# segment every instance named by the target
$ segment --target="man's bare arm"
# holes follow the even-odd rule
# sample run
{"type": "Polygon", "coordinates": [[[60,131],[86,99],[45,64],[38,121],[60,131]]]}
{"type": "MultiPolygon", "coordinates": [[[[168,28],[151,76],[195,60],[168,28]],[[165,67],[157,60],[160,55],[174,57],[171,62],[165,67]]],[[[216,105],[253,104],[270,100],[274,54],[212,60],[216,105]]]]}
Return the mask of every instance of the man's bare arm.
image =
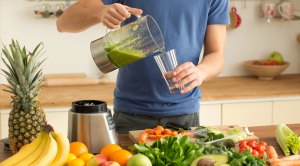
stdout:
{"type": "Polygon", "coordinates": [[[56,25],[57,23],[57,28],[59,32],[80,32],[85,30],[99,23],[102,23],[111,29],[117,28],[121,23],[121,22],[130,17],[131,13],[138,14],[142,14],[142,10],[134,8],[131,8],[127,6],[117,3],[109,5],[105,5],[101,0],[79,0],[79,1],[70,6],[57,20],[56,25]]]}

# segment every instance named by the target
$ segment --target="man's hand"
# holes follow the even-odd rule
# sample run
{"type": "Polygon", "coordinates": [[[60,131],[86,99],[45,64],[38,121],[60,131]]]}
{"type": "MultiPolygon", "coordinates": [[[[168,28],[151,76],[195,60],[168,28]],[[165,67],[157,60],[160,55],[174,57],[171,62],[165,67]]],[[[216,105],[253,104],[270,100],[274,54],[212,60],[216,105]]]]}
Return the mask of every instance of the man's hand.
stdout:
{"type": "Polygon", "coordinates": [[[174,77],[172,79],[173,82],[178,82],[175,84],[175,88],[178,88],[182,86],[187,85],[184,89],[179,92],[182,94],[186,93],[188,92],[196,87],[200,86],[205,78],[206,77],[205,72],[201,70],[202,69],[197,66],[196,66],[191,62],[185,62],[177,67],[173,72],[174,77]]]}
{"type": "Polygon", "coordinates": [[[121,23],[123,21],[131,16],[131,14],[141,15],[143,11],[141,9],[133,8],[117,3],[115,3],[111,5],[104,5],[101,11],[100,19],[102,23],[106,26],[111,29],[114,29],[118,27],[121,23]]]}

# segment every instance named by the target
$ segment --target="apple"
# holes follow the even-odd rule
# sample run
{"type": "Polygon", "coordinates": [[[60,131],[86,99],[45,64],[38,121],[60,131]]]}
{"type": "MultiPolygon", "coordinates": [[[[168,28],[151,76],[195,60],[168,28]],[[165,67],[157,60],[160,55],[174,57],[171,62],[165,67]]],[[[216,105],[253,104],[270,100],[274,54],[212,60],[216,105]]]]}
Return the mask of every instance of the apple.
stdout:
{"type": "Polygon", "coordinates": [[[152,166],[152,164],[149,158],[146,156],[142,154],[138,154],[134,155],[128,160],[127,165],[128,166],[152,166]]]}
{"type": "Polygon", "coordinates": [[[281,54],[281,53],[275,51],[273,52],[269,55],[268,61],[269,60],[273,60],[277,62],[281,65],[284,63],[284,60],[281,54]]]}
{"type": "Polygon", "coordinates": [[[101,165],[99,166],[119,166],[121,165],[117,162],[113,161],[108,161],[101,163],[101,165]]]}
{"type": "Polygon", "coordinates": [[[105,156],[101,154],[98,154],[94,156],[94,157],[87,161],[86,166],[98,166],[103,163],[109,160],[105,157],[105,156]]]}

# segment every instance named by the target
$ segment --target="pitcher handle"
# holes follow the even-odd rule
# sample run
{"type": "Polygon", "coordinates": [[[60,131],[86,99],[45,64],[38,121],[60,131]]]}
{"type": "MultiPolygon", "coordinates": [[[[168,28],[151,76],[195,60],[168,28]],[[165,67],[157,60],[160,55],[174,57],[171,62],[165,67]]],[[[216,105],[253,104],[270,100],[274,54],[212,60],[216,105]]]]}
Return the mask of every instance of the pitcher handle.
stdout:
{"type": "MultiPolygon", "coordinates": [[[[140,15],[136,14],[129,12],[137,18],[135,19],[138,19],[142,17],[142,15],[140,15]]],[[[111,31],[111,29],[107,28],[106,29],[106,34],[110,33],[111,31]]]]}

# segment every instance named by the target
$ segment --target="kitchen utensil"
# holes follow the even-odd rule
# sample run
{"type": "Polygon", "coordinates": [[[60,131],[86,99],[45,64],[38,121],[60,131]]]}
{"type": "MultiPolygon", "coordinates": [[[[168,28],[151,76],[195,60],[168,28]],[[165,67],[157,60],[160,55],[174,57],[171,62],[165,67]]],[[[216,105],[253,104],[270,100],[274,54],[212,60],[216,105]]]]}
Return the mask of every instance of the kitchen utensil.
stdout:
{"type": "Polygon", "coordinates": [[[95,62],[98,67],[103,73],[107,73],[121,67],[125,66],[129,64],[145,57],[148,55],[159,51],[164,52],[165,46],[163,37],[159,27],[154,19],[150,16],[144,16],[139,18],[135,21],[124,26],[117,30],[111,32],[105,35],[105,36],[94,41],[90,45],[91,53],[95,62]]]}
{"type": "Polygon", "coordinates": [[[45,79],[43,82],[43,86],[71,86],[88,85],[95,85],[104,83],[108,83],[109,82],[108,78],[104,77],[106,78],[97,79],[99,78],[61,78],[45,79]]]}
{"type": "Polygon", "coordinates": [[[171,94],[178,93],[184,88],[184,86],[177,88],[176,88],[173,86],[177,83],[172,81],[172,73],[174,69],[178,66],[178,63],[175,50],[173,48],[172,50],[162,53],[158,55],[154,56],[154,58],[166,83],[171,94]]]}
{"type": "Polygon", "coordinates": [[[215,143],[225,142],[229,140],[231,140],[236,136],[227,136],[229,137],[220,138],[222,139],[217,139],[212,141],[204,142],[197,142],[204,145],[207,145],[215,143]]]}
{"type": "Polygon", "coordinates": [[[88,148],[90,152],[95,154],[99,153],[99,149],[108,144],[118,144],[117,134],[115,128],[115,124],[112,118],[111,111],[107,107],[107,103],[103,101],[91,100],[83,100],[81,101],[77,101],[72,103],[72,108],[69,112],[68,131],[68,137],[71,142],[79,141],[84,143],[88,148]]]}
{"type": "Polygon", "coordinates": [[[228,30],[231,30],[239,27],[241,23],[241,21],[242,21],[240,16],[237,12],[237,11],[236,7],[232,7],[229,14],[230,18],[230,23],[227,27],[228,30]]]}
{"type": "Polygon", "coordinates": [[[272,20],[276,13],[276,4],[277,6],[276,2],[269,0],[271,1],[266,1],[262,3],[262,9],[264,18],[268,19],[267,20],[267,22],[271,22],[271,18],[272,20]]]}
{"type": "Polygon", "coordinates": [[[293,4],[292,2],[288,0],[283,0],[285,1],[281,1],[278,5],[277,8],[278,12],[281,16],[283,19],[288,20],[292,19],[293,17],[293,4]]]}
{"type": "Polygon", "coordinates": [[[191,130],[191,128],[187,128],[187,127],[172,123],[167,123],[165,126],[165,128],[172,129],[176,131],[178,131],[183,130],[188,132],[192,134],[197,137],[199,136],[200,137],[206,137],[208,132],[208,129],[206,128],[199,129],[195,130],[191,130]]]}

